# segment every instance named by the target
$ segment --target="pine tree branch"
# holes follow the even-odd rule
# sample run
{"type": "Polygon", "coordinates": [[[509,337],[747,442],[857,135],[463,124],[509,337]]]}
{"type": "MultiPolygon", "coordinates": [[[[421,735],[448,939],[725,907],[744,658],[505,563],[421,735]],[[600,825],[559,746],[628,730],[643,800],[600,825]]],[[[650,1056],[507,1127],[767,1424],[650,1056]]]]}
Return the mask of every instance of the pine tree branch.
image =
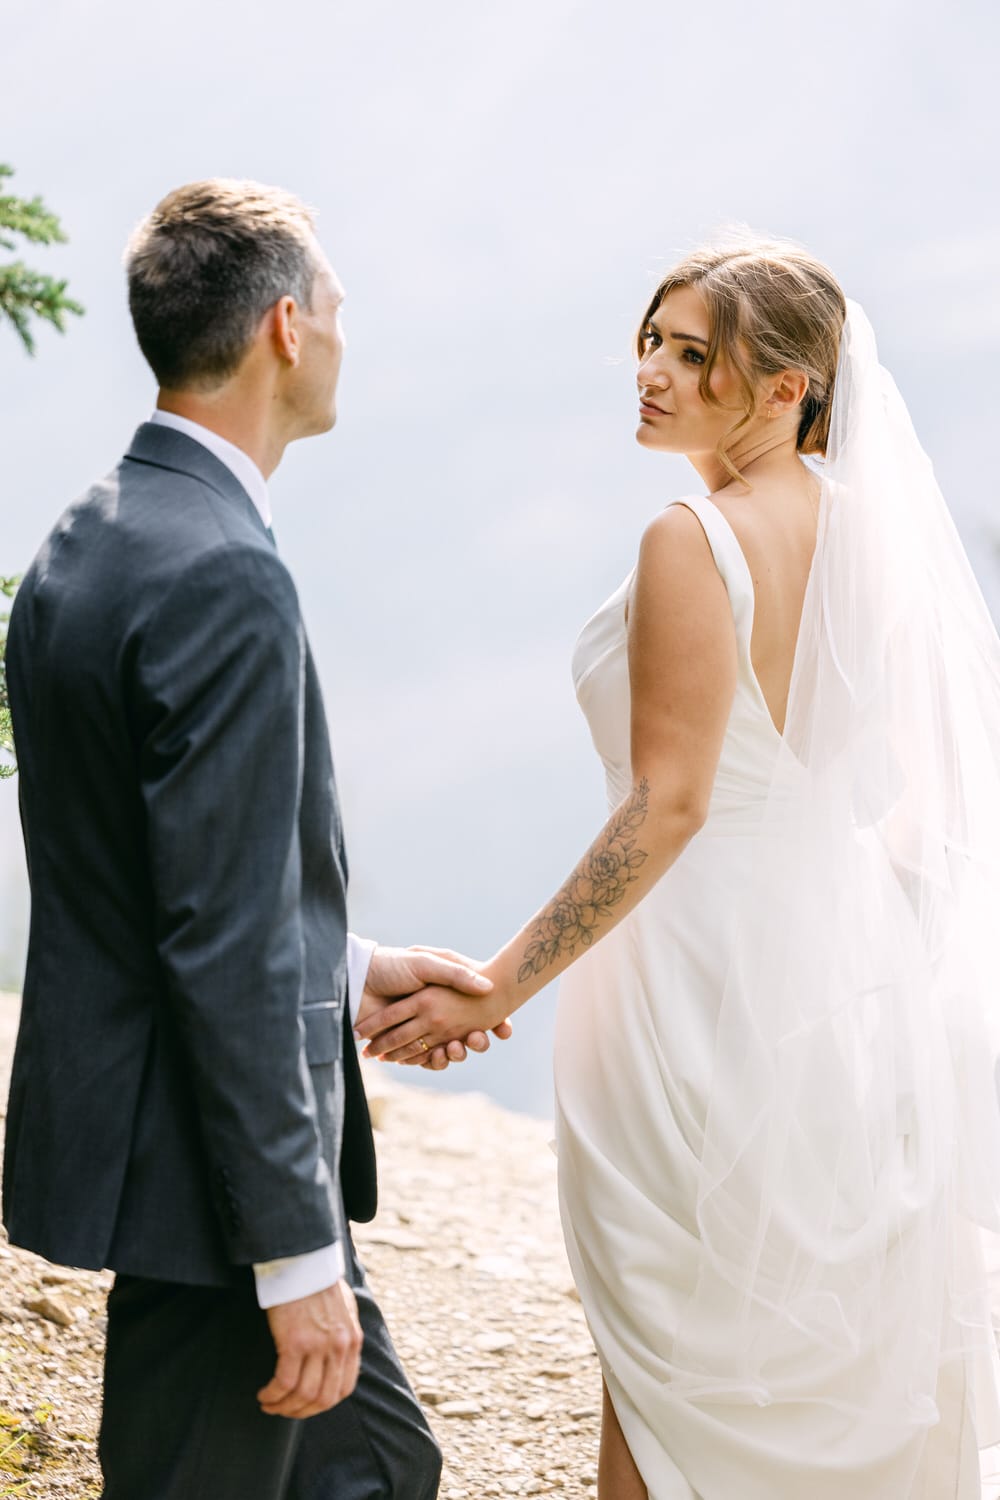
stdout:
{"type": "MultiPolygon", "coordinates": [[[[10,233],[19,234],[32,241],[44,244],[65,242],[66,238],[57,216],[48,210],[40,196],[27,201],[12,195],[0,195],[0,243],[6,248],[14,248],[15,241],[7,237],[10,233]]],[[[0,163],[0,182],[13,175],[13,169],[0,163]]]]}
{"type": "MultiPolygon", "coordinates": [[[[8,614],[3,612],[0,616],[0,780],[15,775],[16,765],[10,707],[6,681],[5,656],[8,614]]],[[[20,581],[19,577],[0,578],[0,594],[12,598],[20,581]]]]}
{"type": "MultiPolygon", "coordinates": [[[[82,315],[84,310],[81,305],[66,295],[67,282],[33,271],[22,262],[18,261],[0,268],[0,324],[6,319],[13,327],[27,353],[34,354],[35,345],[30,326],[30,317],[37,317],[49,322],[61,332],[65,331],[67,314],[82,315]]],[[[47,245],[64,242],[66,237],[56,216],[47,209],[40,197],[26,200],[10,195],[0,195],[0,247],[10,250],[17,248],[17,234],[31,242],[47,245]]],[[[13,174],[13,168],[0,163],[0,184],[13,174]]]]}
{"type": "Polygon", "coordinates": [[[35,353],[35,344],[29,327],[29,316],[33,315],[49,322],[61,332],[65,332],[67,314],[82,315],[84,310],[80,304],[66,295],[67,281],[57,281],[52,277],[35,272],[19,261],[7,266],[0,266],[0,319],[5,318],[11,323],[29,354],[35,353]]]}

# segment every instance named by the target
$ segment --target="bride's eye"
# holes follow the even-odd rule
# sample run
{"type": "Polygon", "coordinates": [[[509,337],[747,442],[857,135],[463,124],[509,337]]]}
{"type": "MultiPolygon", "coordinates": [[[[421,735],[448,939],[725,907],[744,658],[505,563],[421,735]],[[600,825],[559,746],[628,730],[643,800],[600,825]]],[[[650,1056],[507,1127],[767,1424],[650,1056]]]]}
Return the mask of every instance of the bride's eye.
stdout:
{"type": "Polygon", "coordinates": [[[685,347],[682,353],[682,359],[689,363],[693,363],[697,365],[703,365],[705,361],[704,355],[698,350],[691,347],[685,347]]]}
{"type": "Polygon", "coordinates": [[[662,339],[654,327],[648,325],[643,331],[643,350],[645,352],[652,348],[658,347],[662,343],[662,339]]]}

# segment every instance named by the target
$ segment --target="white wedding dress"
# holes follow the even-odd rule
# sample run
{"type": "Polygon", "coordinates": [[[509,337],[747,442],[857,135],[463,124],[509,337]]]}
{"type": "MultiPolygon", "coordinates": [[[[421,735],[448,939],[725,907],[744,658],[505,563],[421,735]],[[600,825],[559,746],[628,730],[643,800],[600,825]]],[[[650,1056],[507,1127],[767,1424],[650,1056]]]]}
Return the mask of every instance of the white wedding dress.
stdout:
{"type": "MultiPolygon", "coordinates": [[[[734,938],[734,915],[755,872],[758,829],[781,741],[750,662],[754,593],[748,565],[730,525],[711,500],[683,499],[700,521],[729,594],[738,644],[738,680],[706,823],[669,871],[625,919],[572,966],[561,981],[555,1053],[560,1201],[570,1261],[622,1430],[653,1500],[977,1500],[981,1493],[972,1385],[991,1391],[995,1370],[976,1371],[972,1357],[942,1363],[936,1401],[941,1420],[864,1427],[851,1413],[881,1386],[880,1350],[907,1306],[889,1307],[869,1342],[833,1352],[807,1328],[785,1348],[783,1399],[764,1398],[732,1379],[727,1397],[697,1381],[733,1370],[768,1318],[766,1309],[741,1320],[721,1280],[705,1295],[706,1267],[698,1214],[699,1176],[710,1099],[728,1098],[738,1127],[741,1095],[738,1069],[726,1077],[727,1057],[740,1057],[740,1037],[720,1051],[716,1032],[734,938]]],[[[616,808],[632,789],[626,621],[632,574],[583,629],[574,657],[575,688],[606,771],[609,807],[616,808]]],[[[901,1208],[899,1237],[904,1251],[924,1229],[901,1208]]],[[[901,1162],[898,1189],[902,1206],[909,1182],[901,1162]]],[[[850,1262],[839,1268],[849,1284],[850,1262]]]]}

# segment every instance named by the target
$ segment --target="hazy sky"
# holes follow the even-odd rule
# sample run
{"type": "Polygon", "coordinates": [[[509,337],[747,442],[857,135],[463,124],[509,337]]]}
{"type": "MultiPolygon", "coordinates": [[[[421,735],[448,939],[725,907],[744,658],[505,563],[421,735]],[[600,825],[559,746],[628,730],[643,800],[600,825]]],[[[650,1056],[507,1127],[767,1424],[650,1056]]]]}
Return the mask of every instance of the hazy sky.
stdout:
{"type": "MultiPolygon", "coordinates": [[[[59,510],[116,459],[153,402],[153,383],[131,339],[119,259],[128,230],[171,186],[217,173],[283,183],[317,206],[321,236],[347,289],[347,350],[337,431],[291,450],[271,485],[279,545],[295,576],[325,689],[350,840],[355,927],[387,941],[441,941],[486,957],[550,894],[604,821],[602,776],[572,694],[568,661],[578,628],[630,569],[644,523],[671,497],[700,487],[686,464],[637,449],[630,335],[655,280],[673,257],[728,220],[799,238],[833,265],[849,294],[865,302],[994,606],[999,602],[994,417],[1000,391],[997,7],[990,0],[944,8],[927,0],[641,6],[633,0],[510,0],[489,8],[455,0],[176,4],[165,10],[106,0],[36,0],[5,19],[0,154],[18,169],[13,190],[42,194],[61,215],[72,243],[32,260],[67,277],[88,313],[63,339],[43,329],[33,362],[0,330],[3,483],[0,572],[23,568],[59,510]]],[[[444,1081],[489,1090],[517,1107],[547,1112],[552,999],[547,993],[518,1015],[516,1040],[444,1081]]],[[[0,979],[18,976],[25,898],[13,790],[0,785],[0,979]]]]}

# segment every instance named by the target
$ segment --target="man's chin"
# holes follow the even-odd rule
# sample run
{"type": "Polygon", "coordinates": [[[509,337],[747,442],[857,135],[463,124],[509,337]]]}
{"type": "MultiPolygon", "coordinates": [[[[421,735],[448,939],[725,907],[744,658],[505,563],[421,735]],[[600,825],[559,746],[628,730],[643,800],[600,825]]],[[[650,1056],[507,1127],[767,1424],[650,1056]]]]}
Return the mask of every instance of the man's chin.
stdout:
{"type": "Polygon", "coordinates": [[[335,408],[325,413],[314,416],[305,423],[297,436],[303,438],[322,435],[332,430],[336,424],[337,418],[337,413],[335,408]]]}

